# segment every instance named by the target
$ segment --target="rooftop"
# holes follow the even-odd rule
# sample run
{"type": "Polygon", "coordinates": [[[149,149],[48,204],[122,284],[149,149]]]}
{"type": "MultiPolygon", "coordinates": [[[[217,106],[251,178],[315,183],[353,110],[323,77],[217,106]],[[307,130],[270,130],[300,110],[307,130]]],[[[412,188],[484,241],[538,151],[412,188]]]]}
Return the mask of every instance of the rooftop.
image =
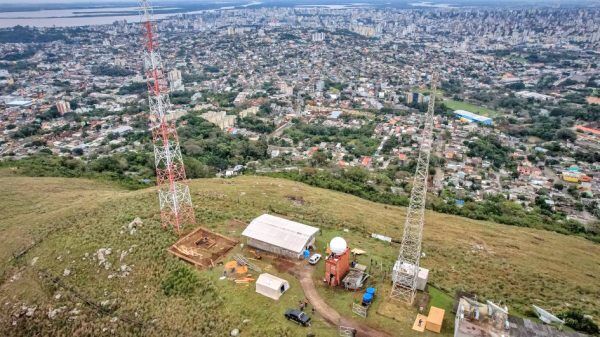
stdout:
{"type": "Polygon", "coordinates": [[[263,214],[252,221],[242,233],[243,236],[264,242],[273,245],[287,249],[294,252],[300,253],[305,247],[308,240],[320,230],[318,228],[307,225],[268,214],[263,214]]]}

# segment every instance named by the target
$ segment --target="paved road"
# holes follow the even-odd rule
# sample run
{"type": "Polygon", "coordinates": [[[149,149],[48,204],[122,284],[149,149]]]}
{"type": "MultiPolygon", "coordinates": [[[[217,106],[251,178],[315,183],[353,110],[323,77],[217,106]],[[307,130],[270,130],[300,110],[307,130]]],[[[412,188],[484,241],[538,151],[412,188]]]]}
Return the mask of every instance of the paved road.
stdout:
{"type": "Polygon", "coordinates": [[[312,277],[313,268],[306,265],[298,265],[296,271],[297,276],[303,289],[305,295],[309,302],[322,317],[328,322],[336,327],[340,326],[351,327],[357,330],[356,337],[391,337],[393,336],[385,332],[374,329],[362,323],[356,321],[351,318],[341,316],[338,312],[329,306],[320,296],[315,287],[312,277]]]}

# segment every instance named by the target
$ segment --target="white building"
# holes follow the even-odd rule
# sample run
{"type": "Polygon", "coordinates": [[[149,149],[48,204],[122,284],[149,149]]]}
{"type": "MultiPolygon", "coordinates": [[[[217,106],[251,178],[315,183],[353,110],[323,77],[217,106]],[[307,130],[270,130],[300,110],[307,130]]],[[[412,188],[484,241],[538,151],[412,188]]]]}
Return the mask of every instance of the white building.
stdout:
{"type": "Polygon", "coordinates": [[[236,115],[227,115],[225,111],[210,111],[205,113],[200,116],[201,117],[209,122],[214,124],[222,130],[229,129],[227,128],[233,127],[237,119],[236,115]]]}
{"type": "Polygon", "coordinates": [[[305,249],[314,245],[316,235],[320,229],[303,224],[268,214],[263,214],[252,221],[243,232],[242,236],[246,238],[248,245],[265,251],[291,258],[301,258],[305,249]]]}
{"type": "Polygon", "coordinates": [[[238,113],[238,114],[240,118],[244,118],[249,116],[253,116],[257,114],[259,112],[259,108],[258,106],[254,106],[243,110],[238,113]]]}
{"type": "Polygon", "coordinates": [[[525,91],[520,91],[515,93],[515,96],[527,99],[531,98],[538,101],[555,101],[556,99],[552,96],[541,94],[535,92],[525,91]]]}
{"type": "Polygon", "coordinates": [[[325,40],[325,33],[323,32],[315,32],[317,33],[313,33],[311,36],[313,42],[320,42],[325,40]]]}
{"type": "Polygon", "coordinates": [[[185,88],[182,82],[182,76],[181,72],[177,69],[172,70],[167,73],[169,85],[171,91],[181,91],[185,90],[185,88]]]}
{"type": "Polygon", "coordinates": [[[290,288],[289,282],[285,280],[275,276],[267,273],[262,273],[258,278],[256,282],[256,292],[272,299],[277,300],[281,297],[282,294],[290,288]]]}
{"type": "Polygon", "coordinates": [[[66,113],[70,112],[71,110],[70,102],[60,100],[62,101],[57,101],[56,106],[57,109],[60,114],[63,115],[66,113]]]}

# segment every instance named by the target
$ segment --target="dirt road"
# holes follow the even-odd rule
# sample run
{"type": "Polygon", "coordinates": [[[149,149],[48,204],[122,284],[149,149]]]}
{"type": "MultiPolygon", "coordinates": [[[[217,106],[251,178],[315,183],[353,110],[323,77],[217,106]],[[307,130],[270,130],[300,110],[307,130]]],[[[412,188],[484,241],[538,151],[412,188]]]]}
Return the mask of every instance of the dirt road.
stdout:
{"type": "Polygon", "coordinates": [[[329,306],[320,296],[315,287],[312,277],[313,268],[306,265],[298,265],[296,271],[297,276],[303,289],[305,295],[309,302],[322,317],[328,322],[336,327],[340,326],[351,327],[357,330],[356,337],[392,337],[392,335],[372,328],[363,323],[358,322],[351,318],[341,316],[338,312],[329,306]]]}

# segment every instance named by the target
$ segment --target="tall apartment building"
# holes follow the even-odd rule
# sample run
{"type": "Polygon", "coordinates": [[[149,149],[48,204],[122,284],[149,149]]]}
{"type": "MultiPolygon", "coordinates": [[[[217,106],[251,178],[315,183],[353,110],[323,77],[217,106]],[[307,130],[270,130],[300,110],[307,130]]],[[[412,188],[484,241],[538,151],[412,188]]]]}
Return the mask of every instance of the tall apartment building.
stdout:
{"type": "Polygon", "coordinates": [[[70,112],[71,110],[70,102],[60,100],[62,101],[57,101],[56,106],[57,109],[60,114],[63,115],[66,113],[70,112]]]}
{"type": "Polygon", "coordinates": [[[320,42],[325,40],[325,33],[323,32],[315,32],[317,33],[313,33],[311,37],[313,42],[320,42]]]}

